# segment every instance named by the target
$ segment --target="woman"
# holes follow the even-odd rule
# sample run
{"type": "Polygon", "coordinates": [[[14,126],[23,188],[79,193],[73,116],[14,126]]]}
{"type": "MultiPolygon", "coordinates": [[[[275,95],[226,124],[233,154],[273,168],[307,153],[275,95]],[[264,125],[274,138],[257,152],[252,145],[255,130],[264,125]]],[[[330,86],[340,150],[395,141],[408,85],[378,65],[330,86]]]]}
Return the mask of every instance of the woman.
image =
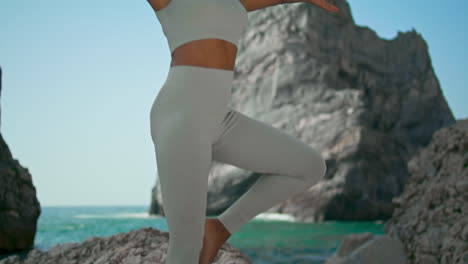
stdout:
{"type": "Polygon", "coordinates": [[[248,12],[283,3],[306,2],[312,3],[330,12],[337,12],[338,8],[322,0],[147,0],[155,12],[168,42],[172,59],[168,76],[151,107],[150,116],[151,136],[154,144],[165,215],[170,236],[165,264],[211,264],[225,241],[244,224],[254,217],[293,195],[306,190],[319,181],[326,172],[325,161],[318,151],[294,137],[265,123],[253,119],[229,107],[229,103],[238,41],[247,24],[248,12]],[[229,164],[248,170],[265,174],[229,208],[216,218],[206,219],[207,183],[212,160],[229,164]]]}

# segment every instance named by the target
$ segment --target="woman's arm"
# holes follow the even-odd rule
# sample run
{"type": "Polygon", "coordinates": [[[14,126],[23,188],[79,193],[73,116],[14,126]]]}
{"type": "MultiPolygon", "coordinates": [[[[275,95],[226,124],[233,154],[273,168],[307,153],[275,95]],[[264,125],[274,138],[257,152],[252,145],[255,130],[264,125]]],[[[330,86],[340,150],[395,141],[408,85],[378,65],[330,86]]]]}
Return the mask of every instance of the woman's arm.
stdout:
{"type": "Polygon", "coordinates": [[[329,3],[328,1],[324,0],[282,0],[283,3],[290,3],[301,2],[305,2],[314,4],[323,9],[330,12],[338,12],[339,10],[339,8],[329,3]]]}
{"type": "Polygon", "coordinates": [[[339,9],[336,6],[332,5],[325,0],[239,0],[241,4],[243,4],[244,8],[249,12],[276,5],[281,4],[300,2],[305,2],[314,4],[330,12],[338,12],[339,9]]]}
{"type": "Polygon", "coordinates": [[[280,4],[282,4],[284,0],[239,0],[242,5],[243,3],[244,8],[249,12],[272,6],[280,4]]]}

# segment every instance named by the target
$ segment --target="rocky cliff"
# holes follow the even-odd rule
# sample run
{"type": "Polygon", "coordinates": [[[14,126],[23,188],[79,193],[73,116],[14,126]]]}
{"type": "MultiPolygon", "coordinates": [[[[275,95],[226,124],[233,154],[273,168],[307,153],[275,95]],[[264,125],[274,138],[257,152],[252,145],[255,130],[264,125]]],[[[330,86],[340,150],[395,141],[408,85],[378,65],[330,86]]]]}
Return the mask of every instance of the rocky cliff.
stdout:
{"type": "MultiPolygon", "coordinates": [[[[240,43],[235,69],[235,79],[233,84],[232,107],[249,116],[272,125],[298,138],[320,151],[327,161],[327,172],[322,181],[308,191],[297,195],[273,207],[268,211],[292,214],[302,221],[340,220],[364,220],[389,219],[394,209],[393,198],[401,194],[409,175],[406,163],[415,152],[428,144],[434,131],[454,123],[454,118],[445,100],[431,62],[427,44],[417,31],[401,32],[392,40],[382,39],[371,29],[356,25],[353,20],[349,4],[345,1],[334,1],[341,11],[337,14],[331,14],[308,3],[299,3],[279,5],[249,13],[249,24],[240,43]]],[[[229,165],[214,162],[210,175],[207,214],[219,214],[240,197],[258,178],[259,174],[229,165]]],[[[160,186],[158,182],[153,190],[153,197],[150,213],[164,214],[160,193],[160,186]]]]}
{"type": "Polygon", "coordinates": [[[349,234],[345,236],[336,252],[327,260],[325,264],[371,264],[375,263],[384,264],[464,264],[468,263],[468,119],[463,119],[450,126],[442,128],[435,132],[429,145],[415,154],[408,162],[410,176],[401,195],[393,199],[397,207],[392,216],[385,224],[385,235],[375,236],[371,233],[365,233],[349,234]]]}
{"type": "MultiPolygon", "coordinates": [[[[0,133],[0,226],[0,254],[26,249],[33,246],[37,225],[37,221],[41,211],[39,202],[36,196],[36,190],[33,184],[31,176],[27,168],[22,167],[18,161],[14,159],[7,144],[0,133]]],[[[1,94],[2,71],[0,67],[0,92],[1,94]]]]}

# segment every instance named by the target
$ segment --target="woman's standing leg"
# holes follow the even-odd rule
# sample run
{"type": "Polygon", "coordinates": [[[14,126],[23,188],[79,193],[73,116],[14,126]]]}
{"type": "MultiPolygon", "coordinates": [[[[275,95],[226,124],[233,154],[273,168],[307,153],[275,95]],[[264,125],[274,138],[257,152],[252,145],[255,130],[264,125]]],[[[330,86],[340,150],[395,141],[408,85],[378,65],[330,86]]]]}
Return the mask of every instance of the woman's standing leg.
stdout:
{"type": "Polygon", "coordinates": [[[212,155],[214,160],[233,165],[247,170],[264,173],[242,196],[225,211],[217,217],[231,234],[235,233],[238,229],[258,214],[267,210],[295,194],[305,191],[322,179],[326,171],[326,165],[324,159],[318,151],[297,138],[263,122],[251,118],[232,109],[226,116],[226,120],[223,124],[225,130],[214,145],[212,155]]]}
{"type": "Polygon", "coordinates": [[[205,132],[189,121],[192,117],[181,117],[165,122],[160,122],[161,127],[155,128],[155,149],[158,168],[158,175],[161,187],[162,200],[169,233],[169,245],[166,257],[166,264],[198,264],[199,253],[202,248],[206,210],[208,176],[211,163],[211,153],[210,144],[211,140],[205,132]]]}
{"type": "Polygon", "coordinates": [[[170,69],[168,79],[160,91],[152,107],[150,115],[151,134],[155,149],[159,180],[161,185],[162,202],[169,231],[169,245],[165,264],[198,264],[200,253],[202,248],[206,214],[208,176],[212,161],[212,144],[215,138],[217,125],[226,111],[226,105],[229,98],[229,86],[232,82],[232,72],[191,66],[177,66],[170,69]]]}

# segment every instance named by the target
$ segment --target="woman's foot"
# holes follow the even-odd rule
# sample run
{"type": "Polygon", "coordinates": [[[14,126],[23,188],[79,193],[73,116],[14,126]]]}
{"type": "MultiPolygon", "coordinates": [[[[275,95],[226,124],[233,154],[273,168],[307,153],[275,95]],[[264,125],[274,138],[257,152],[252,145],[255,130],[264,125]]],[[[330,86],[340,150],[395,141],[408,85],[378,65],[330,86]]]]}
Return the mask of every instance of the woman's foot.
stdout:
{"type": "Polygon", "coordinates": [[[203,246],[201,251],[199,260],[199,264],[211,264],[216,257],[217,253],[224,243],[231,235],[230,233],[224,226],[217,218],[207,218],[205,221],[205,232],[203,240],[203,246]]]}

